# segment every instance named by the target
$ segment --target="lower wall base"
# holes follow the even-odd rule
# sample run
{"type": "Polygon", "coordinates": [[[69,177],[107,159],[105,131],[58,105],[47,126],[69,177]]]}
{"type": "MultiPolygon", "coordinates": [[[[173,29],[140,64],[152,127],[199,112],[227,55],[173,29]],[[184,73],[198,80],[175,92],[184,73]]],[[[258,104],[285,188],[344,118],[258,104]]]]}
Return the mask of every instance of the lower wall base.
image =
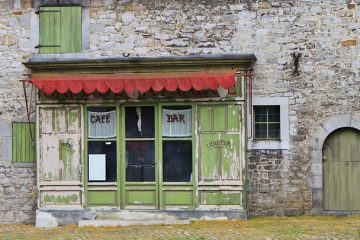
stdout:
{"type": "Polygon", "coordinates": [[[115,226],[116,221],[124,224],[117,224],[119,225],[128,225],[139,224],[140,222],[145,225],[154,224],[180,223],[189,220],[235,219],[248,219],[248,212],[245,210],[195,210],[191,211],[169,210],[165,211],[157,210],[81,210],[46,210],[40,209],[36,211],[36,227],[44,227],[44,228],[75,224],[84,225],[80,222],[86,222],[86,226],[90,226],[92,221],[94,226],[104,226],[106,225],[96,223],[107,221],[113,223],[109,225],[115,226]]]}

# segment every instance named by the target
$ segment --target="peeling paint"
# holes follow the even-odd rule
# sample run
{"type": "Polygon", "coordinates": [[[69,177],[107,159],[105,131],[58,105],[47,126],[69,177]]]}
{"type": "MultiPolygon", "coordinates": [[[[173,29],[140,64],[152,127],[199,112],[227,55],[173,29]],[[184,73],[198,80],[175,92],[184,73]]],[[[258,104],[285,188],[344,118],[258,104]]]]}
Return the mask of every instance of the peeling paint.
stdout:
{"type": "Polygon", "coordinates": [[[45,196],[44,194],[43,202],[46,204],[61,204],[59,205],[73,203],[78,203],[79,198],[77,194],[67,195],[52,195],[46,194],[45,196]]]}

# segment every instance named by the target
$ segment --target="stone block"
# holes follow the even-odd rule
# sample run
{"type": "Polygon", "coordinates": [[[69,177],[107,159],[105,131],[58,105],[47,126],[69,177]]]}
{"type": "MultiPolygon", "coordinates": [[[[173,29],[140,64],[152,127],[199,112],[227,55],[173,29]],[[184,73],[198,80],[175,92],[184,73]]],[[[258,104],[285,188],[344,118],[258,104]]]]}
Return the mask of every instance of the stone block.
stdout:
{"type": "Polygon", "coordinates": [[[350,40],[345,40],[341,41],[341,45],[344,47],[356,46],[357,44],[357,43],[356,39],[352,39],[350,40]]]}
{"type": "Polygon", "coordinates": [[[315,175],[308,179],[310,180],[309,182],[310,188],[315,189],[321,189],[323,186],[323,179],[322,175],[315,175]]]}
{"type": "Polygon", "coordinates": [[[15,45],[18,43],[18,37],[14,35],[10,34],[0,34],[0,45],[10,46],[15,45]]]}
{"type": "Polygon", "coordinates": [[[45,212],[38,210],[36,212],[36,227],[41,228],[47,228],[58,227],[58,223],[55,217],[53,217],[51,213],[45,212]]]}
{"type": "Polygon", "coordinates": [[[4,161],[11,162],[12,160],[12,138],[10,137],[0,137],[0,161],[4,161]]]}

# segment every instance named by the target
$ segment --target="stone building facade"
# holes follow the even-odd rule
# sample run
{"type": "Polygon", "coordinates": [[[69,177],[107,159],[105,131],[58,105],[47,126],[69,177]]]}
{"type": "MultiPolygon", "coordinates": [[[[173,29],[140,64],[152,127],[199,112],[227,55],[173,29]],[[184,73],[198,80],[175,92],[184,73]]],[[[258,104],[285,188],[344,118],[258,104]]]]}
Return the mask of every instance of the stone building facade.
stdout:
{"type": "MultiPolygon", "coordinates": [[[[319,213],[323,211],[323,190],[322,145],[328,135],[336,129],[347,127],[359,129],[360,116],[359,85],[360,57],[359,47],[360,23],[360,8],[344,0],[254,1],[247,0],[207,1],[120,1],[108,0],[90,1],[2,0],[0,4],[0,200],[0,223],[34,222],[35,218],[37,192],[36,181],[36,163],[12,163],[12,138],[11,123],[16,122],[27,122],[27,117],[22,80],[28,80],[30,71],[22,64],[32,57],[65,59],[70,58],[133,57],[158,57],[225,54],[255,54],[256,58],[253,68],[255,75],[252,85],[253,105],[281,105],[282,136],[279,141],[253,141],[251,118],[247,125],[248,137],[247,163],[248,171],[248,210],[251,215],[282,215],[319,213]],[[83,6],[83,27],[82,53],[40,56],[37,50],[39,29],[37,11],[39,7],[53,5],[59,2],[83,6]]],[[[35,89],[31,84],[25,83],[29,105],[31,122],[35,120],[35,89]]]]}

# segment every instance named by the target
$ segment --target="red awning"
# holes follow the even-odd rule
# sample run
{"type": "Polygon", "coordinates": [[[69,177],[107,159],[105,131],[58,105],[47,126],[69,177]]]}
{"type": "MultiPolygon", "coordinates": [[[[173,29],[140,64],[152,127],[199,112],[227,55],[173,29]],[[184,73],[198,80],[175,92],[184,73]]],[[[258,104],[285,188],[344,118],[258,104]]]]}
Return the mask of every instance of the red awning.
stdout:
{"type": "Polygon", "coordinates": [[[229,89],[235,86],[235,75],[233,70],[232,72],[226,71],[206,71],[208,72],[174,73],[159,73],[155,74],[143,73],[115,74],[35,74],[32,77],[30,81],[40,90],[47,94],[57,92],[61,94],[65,93],[69,91],[76,94],[82,91],[87,94],[90,94],[96,91],[104,94],[108,92],[109,90],[114,93],[119,93],[124,90],[127,93],[133,93],[137,90],[141,93],[147,92],[151,89],[156,92],[158,92],[164,89],[171,92],[179,89],[183,91],[189,91],[190,89],[194,89],[198,91],[209,89],[214,90],[221,86],[225,89],[229,89]]]}

